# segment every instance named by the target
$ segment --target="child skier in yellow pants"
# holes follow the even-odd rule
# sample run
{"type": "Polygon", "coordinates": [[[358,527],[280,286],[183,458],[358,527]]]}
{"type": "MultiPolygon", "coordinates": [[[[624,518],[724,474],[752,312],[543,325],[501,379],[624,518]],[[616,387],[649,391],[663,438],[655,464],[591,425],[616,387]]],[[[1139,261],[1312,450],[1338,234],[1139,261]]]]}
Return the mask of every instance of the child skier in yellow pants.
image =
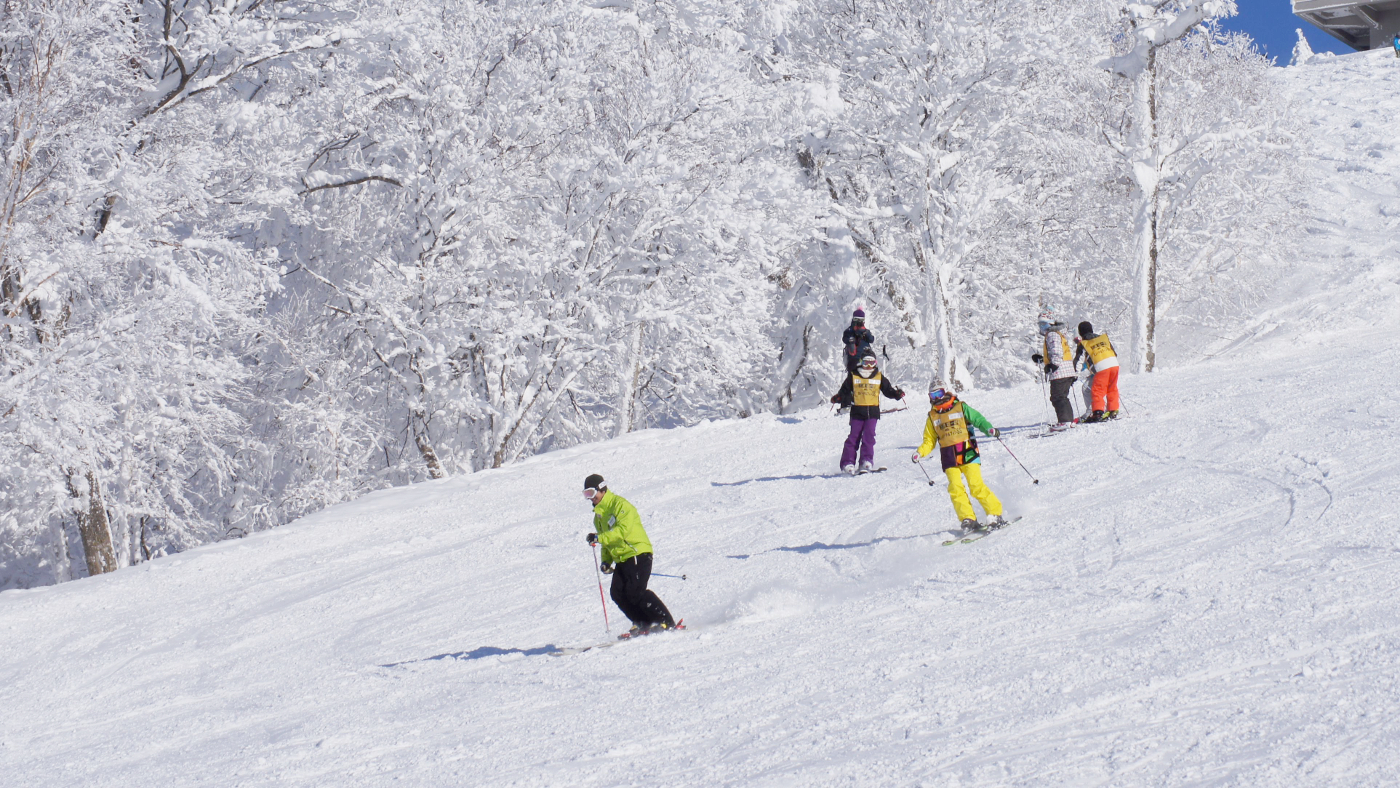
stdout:
{"type": "Polygon", "coordinates": [[[917,464],[938,445],[943,470],[949,481],[948,492],[961,526],[965,531],[1000,528],[1004,525],[1002,504],[983,480],[980,470],[980,457],[971,427],[976,427],[989,436],[995,437],[1000,434],[981,414],[941,387],[930,392],[931,407],[926,424],[922,443],[910,459],[917,464]],[[978,523],[964,482],[985,511],[988,519],[982,524],[978,523]]]}

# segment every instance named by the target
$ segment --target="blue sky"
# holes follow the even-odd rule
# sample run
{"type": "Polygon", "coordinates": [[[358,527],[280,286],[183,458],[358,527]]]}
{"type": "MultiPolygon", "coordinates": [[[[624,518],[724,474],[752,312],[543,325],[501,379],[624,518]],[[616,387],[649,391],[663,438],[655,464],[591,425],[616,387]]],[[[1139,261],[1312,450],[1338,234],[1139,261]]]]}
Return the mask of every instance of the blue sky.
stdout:
{"type": "Polygon", "coordinates": [[[1284,66],[1288,64],[1296,38],[1295,29],[1302,28],[1314,52],[1334,52],[1340,54],[1349,53],[1353,50],[1292,13],[1290,0],[1237,0],[1239,14],[1223,22],[1223,28],[1248,33],[1266,55],[1275,59],[1277,65],[1284,66]]]}

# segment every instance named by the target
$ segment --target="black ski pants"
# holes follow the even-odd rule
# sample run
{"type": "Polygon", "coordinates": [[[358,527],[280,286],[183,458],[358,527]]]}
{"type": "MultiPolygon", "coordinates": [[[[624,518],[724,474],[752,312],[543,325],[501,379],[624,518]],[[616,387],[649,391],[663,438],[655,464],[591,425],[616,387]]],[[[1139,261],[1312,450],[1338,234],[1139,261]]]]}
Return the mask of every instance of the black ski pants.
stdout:
{"type": "Polygon", "coordinates": [[[653,557],[652,553],[643,553],[615,565],[610,591],[610,596],[620,610],[635,624],[642,626],[658,623],[674,626],[674,619],[656,594],[647,588],[652,569],[653,557]]]}
{"type": "Polygon", "coordinates": [[[1068,394],[1077,380],[1074,376],[1050,380],[1050,399],[1056,413],[1057,421],[1062,423],[1071,421],[1075,418],[1068,394]]]}

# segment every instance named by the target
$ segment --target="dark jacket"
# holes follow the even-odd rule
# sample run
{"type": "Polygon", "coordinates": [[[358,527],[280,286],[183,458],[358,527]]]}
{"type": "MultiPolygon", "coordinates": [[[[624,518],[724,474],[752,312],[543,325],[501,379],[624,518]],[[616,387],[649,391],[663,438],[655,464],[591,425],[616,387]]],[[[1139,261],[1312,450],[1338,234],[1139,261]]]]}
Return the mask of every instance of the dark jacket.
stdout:
{"type": "MultiPolygon", "coordinates": [[[[880,405],[866,406],[852,405],[850,411],[850,420],[880,419],[880,405]]],[[[891,399],[902,399],[905,393],[893,384],[889,378],[881,374],[880,393],[891,399]]],[[[856,373],[852,373],[846,377],[836,396],[843,403],[852,401],[853,395],[853,378],[856,373]]]]}
{"type": "Polygon", "coordinates": [[[857,328],[851,326],[844,330],[842,337],[844,352],[845,365],[848,372],[853,372],[861,356],[867,351],[873,352],[873,346],[875,339],[873,333],[866,327],[857,328]]]}

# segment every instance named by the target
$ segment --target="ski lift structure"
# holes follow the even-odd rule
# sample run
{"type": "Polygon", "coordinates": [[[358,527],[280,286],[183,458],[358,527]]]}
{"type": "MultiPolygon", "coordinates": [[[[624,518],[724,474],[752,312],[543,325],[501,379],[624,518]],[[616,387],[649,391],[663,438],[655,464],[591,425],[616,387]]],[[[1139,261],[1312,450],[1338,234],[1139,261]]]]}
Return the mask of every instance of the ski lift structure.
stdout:
{"type": "Polygon", "coordinates": [[[1371,0],[1365,3],[1354,0],[1292,0],[1292,9],[1294,14],[1354,49],[1360,51],[1390,47],[1394,36],[1400,31],[1400,0],[1371,0]]]}

